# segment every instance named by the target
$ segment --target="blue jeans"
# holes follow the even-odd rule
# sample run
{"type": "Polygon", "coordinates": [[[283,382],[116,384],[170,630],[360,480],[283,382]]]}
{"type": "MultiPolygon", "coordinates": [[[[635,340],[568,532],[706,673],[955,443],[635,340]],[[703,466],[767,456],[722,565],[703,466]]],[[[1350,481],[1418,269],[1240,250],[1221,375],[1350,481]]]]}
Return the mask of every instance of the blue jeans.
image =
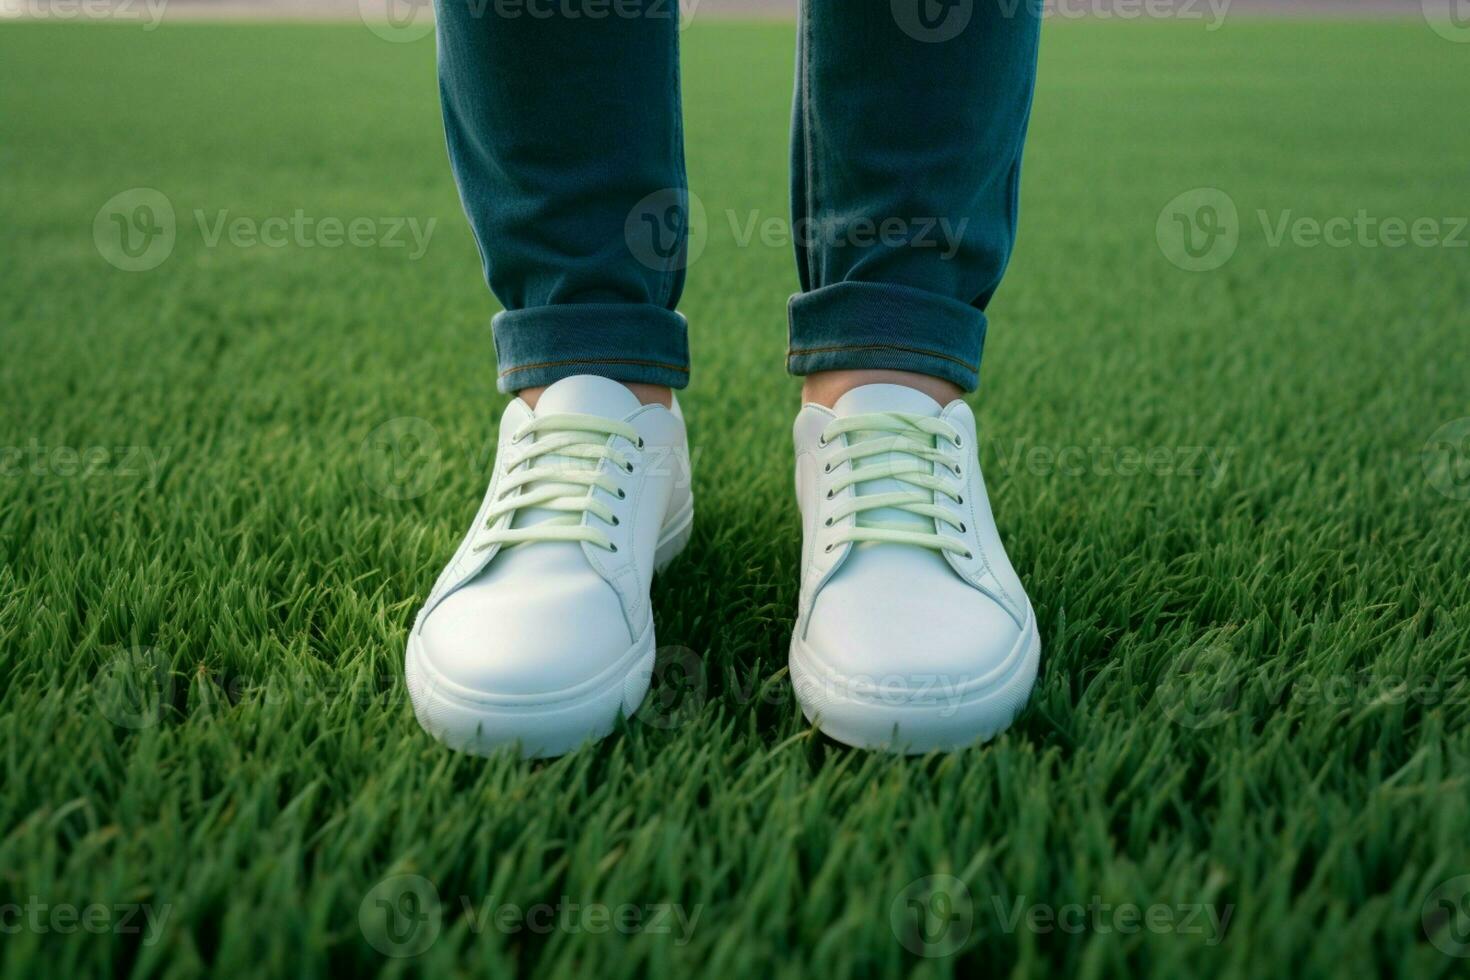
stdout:
{"type": "MultiPolygon", "coordinates": [[[[493,321],[501,391],[513,391],[584,373],[680,388],[689,382],[687,324],[677,308],[685,277],[689,198],[683,156],[676,0],[438,0],[439,77],[450,158],[491,288],[505,309],[493,321]],[[566,15],[578,3],[603,12],[600,17],[566,15]]],[[[1024,0],[802,0],[792,131],[792,234],[802,290],[790,299],[788,368],[794,375],[834,369],[885,368],[934,375],[973,391],[986,329],[985,309],[999,283],[1015,238],[1019,165],[1035,79],[1040,5],[1024,0]]]]}

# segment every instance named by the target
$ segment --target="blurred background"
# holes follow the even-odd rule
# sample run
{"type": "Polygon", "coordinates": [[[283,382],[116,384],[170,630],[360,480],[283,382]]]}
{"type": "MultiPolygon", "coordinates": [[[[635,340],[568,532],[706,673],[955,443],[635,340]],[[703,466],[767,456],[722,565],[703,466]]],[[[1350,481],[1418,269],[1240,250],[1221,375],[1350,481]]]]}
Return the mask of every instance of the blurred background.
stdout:
{"type": "MultiPolygon", "coordinates": [[[[364,17],[400,20],[427,15],[433,0],[154,0],[152,7],[166,6],[172,16],[192,18],[241,17],[324,19],[364,17]]],[[[1290,16],[1377,17],[1418,16],[1426,9],[1451,11],[1465,0],[1228,0],[1228,8],[1243,13],[1290,16]]],[[[0,0],[0,17],[63,18],[126,18],[145,5],[143,0],[0,0]]],[[[1226,0],[1209,4],[1197,0],[1054,0],[1044,0],[1046,15],[1066,19],[1091,17],[1135,20],[1153,11],[1190,7],[1219,9],[1226,0]]],[[[678,3],[686,19],[701,16],[794,18],[800,0],[669,0],[678,3]]]]}
{"type": "Polygon", "coordinates": [[[785,676],[801,548],[790,473],[798,383],[784,373],[786,300],[797,286],[787,215],[794,1],[686,1],[681,44],[688,173],[709,225],[683,297],[695,367],[685,392],[700,514],[688,551],[654,587],[660,663],[648,704],[610,739],[547,764],[448,755],[415,724],[401,672],[407,626],[483,495],[501,407],[489,321],[495,310],[446,160],[429,5],[418,0],[0,0],[0,924],[0,976],[585,976],[971,976],[1463,978],[1470,959],[1470,31],[1468,0],[1049,0],[1022,178],[1018,248],[992,305],[977,407],[983,469],[1007,549],[1035,605],[1045,652],[1031,707],[1003,737],[960,755],[909,761],[850,752],[811,734],[785,676]],[[500,911],[675,907],[687,929],[609,934],[584,917],[540,931],[504,926],[500,911]]]}

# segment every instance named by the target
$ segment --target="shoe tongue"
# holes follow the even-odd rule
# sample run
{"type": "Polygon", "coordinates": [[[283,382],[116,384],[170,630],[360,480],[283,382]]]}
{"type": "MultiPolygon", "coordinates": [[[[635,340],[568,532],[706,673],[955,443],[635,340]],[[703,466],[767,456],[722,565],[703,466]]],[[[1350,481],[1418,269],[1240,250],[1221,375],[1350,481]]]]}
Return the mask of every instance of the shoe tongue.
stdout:
{"type": "MultiPolygon", "coordinates": [[[[597,376],[579,375],[559,380],[547,388],[538,399],[534,413],[539,418],[562,414],[582,414],[621,421],[642,405],[629,389],[618,382],[597,376]]],[[[512,521],[512,527],[522,528],[545,522],[559,516],[564,518],[567,513],[537,506],[518,511],[512,521]]],[[[554,454],[537,458],[538,465],[568,469],[593,469],[596,464],[591,460],[554,454]]],[[[575,495],[583,492],[579,487],[567,485],[568,494],[575,495]]],[[[537,544],[536,548],[552,547],[545,544],[537,544]]]]}
{"type": "MultiPolygon", "coordinates": [[[[887,384],[871,384],[852,389],[839,398],[833,407],[834,414],[842,418],[881,412],[897,412],[936,418],[942,410],[938,402],[922,392],[906,386],[887,384]]],[[[932,530],[933,520],[901,509],[885,507],[859,514],[859,523],[880,522],[909,525],[922,530],[932,530]]],[[[882,478],[856,483],[855,491],[859,496],[900,491],[911,491],[919,489],[894,478],[882,478]]],[[[897,453],[883,453],[861,459],[855,463],[859,471],[868,467],[883,467],[911,461],[914,457],[897,453]]],[[[875,439],[888,439],[893,437],[892,433],[859,431],[848,433],[849,441],[855,443],[875,439]]],[[[932,445],[931,437],[924,441],[932,445]]]]}
{"type": "Polygon", "coordinates": [[[542,393],[535,408],[535,414],[539,417],[555,414],[583,414],[618,420],[624,419],[640,407],[640,401],[627,387],[615,381],[592,375],[578,375],[556,381],[542,393]]]}
{"type": "Polygon", "coordinates": [[[939,403],[921,391],[906,386],[889,384],[871,384],[852,389],[839,398],[832,408],[838,418],[877,412],[900,412],[937,418],[941,411],[939,403]]]}

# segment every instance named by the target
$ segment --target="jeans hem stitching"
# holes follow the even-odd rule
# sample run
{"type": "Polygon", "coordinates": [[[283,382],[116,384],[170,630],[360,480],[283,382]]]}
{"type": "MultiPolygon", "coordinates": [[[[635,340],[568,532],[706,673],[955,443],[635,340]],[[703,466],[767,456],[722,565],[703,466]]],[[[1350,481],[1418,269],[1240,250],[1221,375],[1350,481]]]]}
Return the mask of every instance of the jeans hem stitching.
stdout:
{"type": "Polygon", "coordinates": [[[583,364],[614,364],[650,367],[671,370],[681,374],[689,374],[689,368],[669,363],[648,360],[625,358],[578,358],[528,364],[504,369],[498,375],[502,378],[514,373],[527,370],[583,364]]]}
{"type": "Polygon", "coordinates": [[[978,372],[978,364],[972,364],[959,358],[936,351],[893,344],[864,344],[860,345],[840,345],[799,349],[793,348],[788,351],[788,357],[792,358],[805,355],[850,351],[879,350],[891,350],[943,359],[961,366],[972,372],[978,372]]]}

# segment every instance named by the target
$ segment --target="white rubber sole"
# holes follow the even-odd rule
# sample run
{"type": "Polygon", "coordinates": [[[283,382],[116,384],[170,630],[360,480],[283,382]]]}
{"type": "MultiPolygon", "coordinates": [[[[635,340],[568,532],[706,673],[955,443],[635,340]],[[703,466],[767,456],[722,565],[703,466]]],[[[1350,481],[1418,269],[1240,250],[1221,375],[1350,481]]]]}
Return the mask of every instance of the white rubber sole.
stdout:
{"type": "MultiPolygon", "coordinates": [[[[641,638],[611,667],[598,676],[569,689],[529,697],[496,695],[469,690],[439,675],[422,651],[422,640],[416,630],[409,633],[405,662],[405,678],[417,720],[424,730],[451,749],[486,756],[515,744],[524,758],[546,758],[562,755],[611,732],[619,717],[632,717],[644,700],[654,668],[656,646],[651,622],[641,638]]],[[[693,504],[663,531],[655,552],[654,571],[658,573],[685,548],[692,532],[693,504]]]]}
{"type": "Polygon", "coordinates": [[[910,755],[954,750],[985,741],[1007,728],[1028,700],[1037,675],[1041,646],[1034,613],[1028,604],[1026,623],[1014,647],[1000,664],[981,677],[958,679],[905,676],[896,671],[893,677],[857,678],[843,676],[828,670],[803,642],[793,637],[789,660],[792,682],[805,717],[827,736],[852,747],[884,750],[910,755]]]}

